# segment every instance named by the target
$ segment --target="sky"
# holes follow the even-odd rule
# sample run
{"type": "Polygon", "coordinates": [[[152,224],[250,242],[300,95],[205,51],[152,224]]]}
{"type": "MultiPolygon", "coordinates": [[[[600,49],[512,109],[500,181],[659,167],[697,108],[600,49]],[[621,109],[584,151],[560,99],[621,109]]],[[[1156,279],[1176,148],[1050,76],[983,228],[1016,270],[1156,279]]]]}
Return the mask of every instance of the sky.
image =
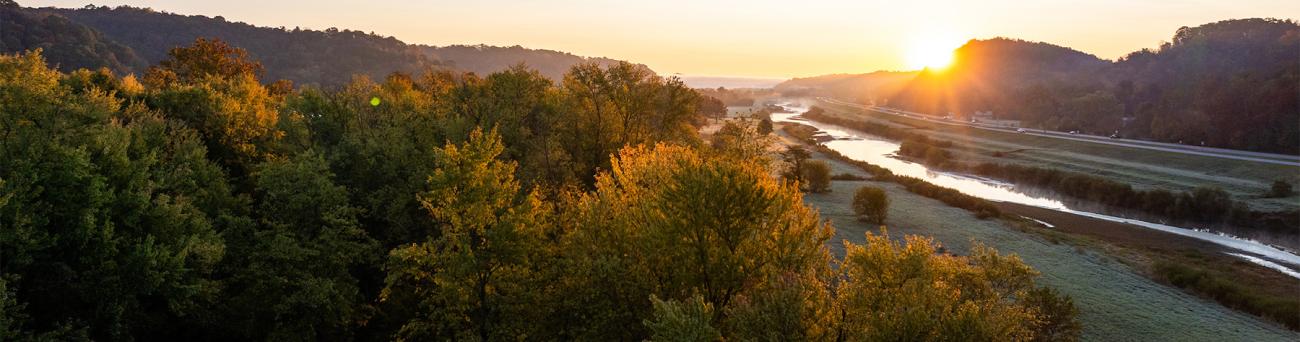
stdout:
{"type": "Polygon", "coordinates": [[[1300,19],[1300,0],[1175,0],[905,1],[850,0],[737,1],[501,0],[417,1],[378,0],[360,1],[320,0],[172,0],[144,1],[62,0],[17,0],[24,6],[80,7],[92,2],[96,5],[148,7],[177,14],[219,16],[260,26],[320,29],[335,27],[392,36],[408,43],[439,45],[462,44],[515,45],[564,51],[585,56],[602,56],[646,64],[660,74],[761,77],[780,78],[918,68],[921,59],[935,60],[932,51],[958,47],[967,40],[1005,37],[1053,43],[1112,60],[1142,48],[1153,48],[1172,37],[1177,28],[1228,19],[1259,17],[1300,19]]]}

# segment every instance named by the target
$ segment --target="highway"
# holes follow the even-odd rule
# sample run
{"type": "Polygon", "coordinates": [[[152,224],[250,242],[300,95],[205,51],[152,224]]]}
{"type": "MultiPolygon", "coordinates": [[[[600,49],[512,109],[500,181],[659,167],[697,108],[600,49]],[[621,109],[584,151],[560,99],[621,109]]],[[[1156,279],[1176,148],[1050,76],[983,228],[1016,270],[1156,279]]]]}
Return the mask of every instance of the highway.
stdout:
{"type": "Polygon", "coordinates": [[[1227,149],[1138,140],[1114,138],[1110,137],[1033,129],[1025,129],[1019,132],[1017,127],[1012,127],[961,121],[947,120],[937,116],[885,107],[862,105],[819,96],[816,100],[832,105],[845,106],[885,114],[905,117],[942,124],[969,127],[987,130],[1024,134],[1043,137],[1135,148],[1248,161],[1291,166],[1300,166],[1300,156],[1227,149]]]}

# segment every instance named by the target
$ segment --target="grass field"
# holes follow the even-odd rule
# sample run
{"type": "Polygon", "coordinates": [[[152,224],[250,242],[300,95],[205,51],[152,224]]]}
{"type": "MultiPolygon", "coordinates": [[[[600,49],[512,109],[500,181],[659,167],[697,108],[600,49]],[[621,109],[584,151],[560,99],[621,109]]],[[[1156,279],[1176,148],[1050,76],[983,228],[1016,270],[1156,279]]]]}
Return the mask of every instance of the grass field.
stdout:
{"type": "MultiPolygon", "coordinates": [[[[937,201],[910,193],[897,184],[867,181],[833,181],[830,193],[806,195],[805,202],[819,209],[823,217],[832,220],[837,232],[828,246],[837,257],[843,255],[843,240],[862,243],[866,231],[878,232],[879,227],[856,220],[849,208],[853,193],[859,186],[870,184],[885,189],[892,200],[887,224],[890,235],[899,239],[905,234],[931,236],[953,253],[965,254],[976,240],[1006,253],[1014,253],[1042,273],[1041,282],[1073,297],[1080,310],[1080,319],[1084,326],[1084,340],[1154,340],[1217,341],[1226,340],[1283,341],[1300,339],[1300,334],[1250,315],[1238,312],[1154,281],[1105,250],[1105,243],[1091,243],[1084,239],[1067,243],[1043,234],[1028,232],[1008,221],[976,219],[969,211],[947,206],[937,201]]],[[[869,176],[856,167],[829,159],[834,174],[846,173],[869,176]]]]}
{"type": "Polygon", "coordinates": [[[1191,190],[1198,186],[1214,186],[1228,191],[1234,198],[1245,202],[1256,210],[1283,210],[1300,208],[1300,195],[1282,199],[1260,198],[1273,181],[1281,179],[1300,186],[1300,167],[1165,152],[1043,137],[1006,132],[998,132],[943,124],[879,113],[862,111],[855,108],[819,103],[831,115],[888,124],[897,127],[926,132],[932,138],[951,141],[962,148],[951,149],[956,159],[969,161],[1011,163],[1053,168],[1102,176],[1130,184],[1139,189],[1161,188],[1176,191],[1191,190]]]}

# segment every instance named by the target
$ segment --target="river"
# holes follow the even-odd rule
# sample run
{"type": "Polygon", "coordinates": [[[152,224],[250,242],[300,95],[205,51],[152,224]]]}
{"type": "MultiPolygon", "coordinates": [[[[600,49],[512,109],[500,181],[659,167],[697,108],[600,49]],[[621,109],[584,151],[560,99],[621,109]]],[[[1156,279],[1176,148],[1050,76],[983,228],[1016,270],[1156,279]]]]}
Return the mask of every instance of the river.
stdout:
{"type": "Polygon", "coordinates": [[[899,143],[843,127],[810,120],[798,116],[806,111],[807,107],[788,104],[784,106],[792,113],[774,113],[771,118],[775,122],[794,122],[813,126],[832,139],[822,144],[850,158],[871,163],[888,169],[896,174],[920,178],[934,184],[955,189],[963,193],[993,201],[1015,203],[1048,209],[1115,222],[1119,222],[1207,241],[1241,252],[1229,254],[1300,279],[1300,272],[1295,271],[1300,265],[1300,256],[1267,244],[1208,231],[1177,227],[1164,224],[1114,216],[1072,208],[1066,203],[1039,193],[1032,193],[1018,190],[1014,185],[983,178],[932,170],[921,164],[906,161],[895,157],[899,147],[899,143]]]}

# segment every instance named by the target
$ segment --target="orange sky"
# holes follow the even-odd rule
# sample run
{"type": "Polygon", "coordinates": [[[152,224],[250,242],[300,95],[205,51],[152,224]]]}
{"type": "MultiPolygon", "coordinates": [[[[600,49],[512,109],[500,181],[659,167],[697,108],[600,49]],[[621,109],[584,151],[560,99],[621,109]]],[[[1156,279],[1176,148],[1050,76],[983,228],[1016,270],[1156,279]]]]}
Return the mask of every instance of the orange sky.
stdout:
{"type": "MultiPolygon", "coordinates": [[[[1252,17],[1300,18],[1300,0],[1206,1],[1202,0],[986,1],[776,1],[628,1],[566,0],[397,1],[393,0],[343,1],[160,0],[95,2],[97,6],[127,4],[183,14],[220,15],[228,19],[257,25],[314,28],[340,27],[394,36],[408,43],[517,45],[566,51],[585,56],[605,56],[646,64],[661,74],[791,77],[915,68],[917,46],[957,45],[969,38],[1009,37],[1064,45],[1111,60],[1169,39],[1179,26],[1193,26],[1225,19],[1252,17]]],[[[90,0],[18,1],[25,6],[82,7],[90,0]]]]}

